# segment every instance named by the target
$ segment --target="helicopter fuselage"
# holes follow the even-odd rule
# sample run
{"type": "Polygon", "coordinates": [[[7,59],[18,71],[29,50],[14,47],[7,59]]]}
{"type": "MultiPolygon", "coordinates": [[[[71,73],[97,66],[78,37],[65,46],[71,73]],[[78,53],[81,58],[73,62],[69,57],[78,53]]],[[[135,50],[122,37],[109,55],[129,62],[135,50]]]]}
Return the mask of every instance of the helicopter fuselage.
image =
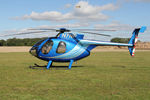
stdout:
{"type": "Polygon", "coordinates": [[[40,43],[38,43],[31,48],[30,53],[35,56],[39,58],[40,59],[48,61],[51,61],[49,60],[56,62],[70,62],[70,60],[74,60],[75,61],[86,57],[90,55],[90,52],[86,49],[87,48],[81,45],[81,44],[74,41],[67,40],[59,38],[49,38],[47,39],[46,39],[40,43]]]}

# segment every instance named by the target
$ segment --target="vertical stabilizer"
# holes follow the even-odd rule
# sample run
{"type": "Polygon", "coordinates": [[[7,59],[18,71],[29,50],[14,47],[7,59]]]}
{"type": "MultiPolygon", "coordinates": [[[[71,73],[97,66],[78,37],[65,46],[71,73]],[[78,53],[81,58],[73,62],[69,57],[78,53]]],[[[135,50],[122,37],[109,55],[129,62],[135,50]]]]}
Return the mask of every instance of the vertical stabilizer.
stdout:
{"type": "Polygon", "coordinates": [[[133,44],[133,46],[129,46],[128,48],[131,56],[134,56],[135,52],[135,47],[136,43],[138,40],[138,35],[139,33],[143,33],[146,29],[146,27],[144,26],[140,27],[142,28],[138,28],[133,31],[132,36],[129,42],[129,44],[133,44]]]}

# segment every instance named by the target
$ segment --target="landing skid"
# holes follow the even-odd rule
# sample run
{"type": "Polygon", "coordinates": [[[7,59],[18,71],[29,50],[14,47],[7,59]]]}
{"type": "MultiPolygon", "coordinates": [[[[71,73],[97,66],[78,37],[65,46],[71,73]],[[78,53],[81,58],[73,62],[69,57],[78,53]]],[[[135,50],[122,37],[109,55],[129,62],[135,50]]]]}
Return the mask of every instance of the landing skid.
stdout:
{"type": "MultiPolygon", "coordinates": [[[[50,68],[52,65],[52,61],[50,60],[47,65],[43,66],[41,66],[35,63],[34,66],[29,66],[29,68],[36,69],[42,68],[46,69],[44,68],[49,69],[50,69],[50,68]]],[[[75,60],[70,60],[70,65],[69,63],[68,69],[71,69],[72,65],[74,61],[75,60]]]]}

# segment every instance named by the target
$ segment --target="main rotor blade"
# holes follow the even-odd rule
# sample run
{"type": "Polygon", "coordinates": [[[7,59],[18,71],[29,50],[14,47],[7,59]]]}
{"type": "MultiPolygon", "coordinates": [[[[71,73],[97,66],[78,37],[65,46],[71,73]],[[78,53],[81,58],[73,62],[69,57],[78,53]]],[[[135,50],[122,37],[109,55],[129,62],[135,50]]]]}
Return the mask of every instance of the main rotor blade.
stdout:
{"type": "Polygon", "coordinates": [[[80,32],[85,31],[115,31],[117,30],[113,30],[101,29],[72,29],[72,31],[82,31],[80,32]]]}
{"type": "Polygon", "coordinates": [[[0,37],[10,36],[19,35],[31,34],[38,33],[47,32],[49,31],[37,31],[35,32],[25,32],[12,34],[0,35],[0,37]]]}
{"type": "Polygon", "coordinates": [[[83,33],[92,34],[104,36],[111,37],[111,35],[104,34],[92,32],[82,32],[82,31],[79,33],[83,33]]]}
{"type": "Polygon", "coordinates": [[[56,29],[43,28],[35,29],[31,29],[33,28],[27,30],[47,30],[52,31],[56,31],[56,29]]]}
{"type": "MultiPolygon", "coordinates": [[[[117,30],[112,30],[100,29],[71,29],[68,31],[115,31],[117,30]]],[[[61,30],[61,28],[59,29],[44,28],[34,29],[30,28],[32,29],[27,29],[30,30],[45,30],[56,31],[61,30]]],[[[68,30],[67,28],[66,30],[68,30]]]]}
{"type": "Polygon", "coordinates": [[[110,35],[103,34],[95,32],[93,31],[116,31],[114,30],[110,30],[96,29],[74,29],[70,30],[63,28],[58,29],[46,28],[39,28],[35,29],[37,28],[33,29],[35,28],[31,28],[26,30],[33,30],[35,31],[27,32],[23,32],[12,34],[0,35],[0,37],[10,36],[17,35],[33,34],[36,33],[48,32],[52,31],[57,32],[68,32],[72,31],[81,33],[94,34],[103,36],[107,36],[110,37],[110,35]],[[92,31],[94,32],[89,32],[92,31]]]}

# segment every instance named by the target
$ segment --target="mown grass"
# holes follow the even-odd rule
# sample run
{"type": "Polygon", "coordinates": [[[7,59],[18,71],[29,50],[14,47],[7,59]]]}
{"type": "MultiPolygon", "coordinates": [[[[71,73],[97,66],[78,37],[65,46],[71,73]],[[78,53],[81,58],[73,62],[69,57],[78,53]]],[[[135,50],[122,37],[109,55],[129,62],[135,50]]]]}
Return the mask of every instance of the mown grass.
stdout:
{"type": "Polygon", "coordinates": [[[137,52],[134,58],[129,56],[128,52],[99,52],[90,54],[92,55],[88,57],[73,64],[72,70],[67,70],[67,69],[68,63],[53,63],[54,67],[49,70],[43,69],[31,69],[27,66],[33,65],[35,63],[42,65],[46,65],[46,62],[39,60],[27,53],[0,53],[0,100],[149,100],[150,98],[150,52],[137,52]]]}

